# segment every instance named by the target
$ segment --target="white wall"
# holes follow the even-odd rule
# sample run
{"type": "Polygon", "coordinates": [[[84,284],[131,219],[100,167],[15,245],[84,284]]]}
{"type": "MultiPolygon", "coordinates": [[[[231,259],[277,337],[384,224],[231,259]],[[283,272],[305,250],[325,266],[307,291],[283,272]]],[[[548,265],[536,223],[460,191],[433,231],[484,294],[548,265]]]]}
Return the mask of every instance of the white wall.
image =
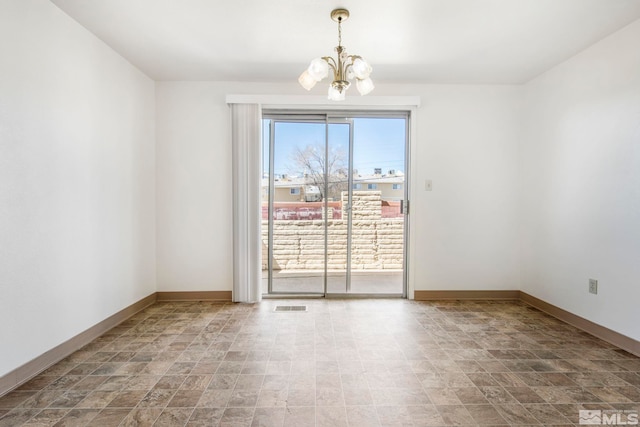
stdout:
{"type": "MultiPolygon", "coordinates": [[[[417,112],[417,138],[412,156],[414,189],[412,197],[412,280],[417,289],[515,289],[519,288],[517,201],[517,145],[521,88],[512,86],[445,86],[380,84],[375,95],[420,95],[424,104],[417,112]],[[425,179],[433,179],[433,192],[423,191],[425,179]]],[[[231,290],[232,283],[231,151],[229,129],[229,115],[225,100],[226,94],[267,94],[300,95],[307,94],[296,84],[181,82],[159,82],[157,86],[157,221],[158,291],[231,290]]]]}
{"type": "Polygon", "coordinates": [[[216,83],[160,83],[156,83],[157,114],[157,291],[172,291],[231,290],[233,277],[232,258],[232,174],[228,108],[225,102],[225,85],[216,83]]]}
{"type": "Polygon", "coordinates": [[[48,1],[40,0],[0,1],[0,377],[12,370],[155,291],[155,153],[155,102],[153,82],[48,1]]]}
{"type": "Polygon", "coordinates": [[[550,303],[635,339],[640,339],[640,323],[638,319],[640,296],[640,51],[640,20],[632,24],[530,82],[525,87],[526,93],[521,154],[522,176],[522,242],[523,290],[550,303]],[[588,278],[599,279],[599,295],[588,294],[588,278]]]}
{"type": "Polygon", "coordinates": [[[518,191],[518,168],[517,164],[521,92],[518,86],[428,86],[418,88],[423,100],[423,107],[418,111],[416,144],[412,153],[413,167],[411,178],[413,188],[411,222],[412,252],[411,265],[416,290],[511,290],[519,288],[519,258],[516,250],[519,237],[517,209],[518,191]],[[431,192],[425,191],[426,179],[432,180],[433,188],[431,192]]]}

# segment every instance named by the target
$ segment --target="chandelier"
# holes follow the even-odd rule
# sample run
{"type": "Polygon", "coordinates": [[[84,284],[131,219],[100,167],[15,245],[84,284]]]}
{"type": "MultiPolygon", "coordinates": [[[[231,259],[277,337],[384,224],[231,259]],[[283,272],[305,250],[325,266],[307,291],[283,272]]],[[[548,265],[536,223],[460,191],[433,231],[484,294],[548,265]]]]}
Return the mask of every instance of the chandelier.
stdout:
{"type": "Polygon", "coordinates": [[[322,57],[312,60],[308,68],[300,76],[298,80],[301,85],[307,90],[311,90],[317,83],[329,75],[329,69],[333,70],[333,80],[329,86],[328,95],[328,100],[339,101],[345,100],[346,91],[351,86],[350,80],[355,77],[357,90],[362,95],[366,95],[374,89],[373,81],[369,77],[372,71],[372,67],[361,56],[355,55],[348,55],[345,48],[342,43],[341,23],[349,18],[349,11],[345,9],[336,9],[331,12],[331,18],[338,23],[338,45],[335,49],[337,53],[337,60],[330,56],[322,57]]]}

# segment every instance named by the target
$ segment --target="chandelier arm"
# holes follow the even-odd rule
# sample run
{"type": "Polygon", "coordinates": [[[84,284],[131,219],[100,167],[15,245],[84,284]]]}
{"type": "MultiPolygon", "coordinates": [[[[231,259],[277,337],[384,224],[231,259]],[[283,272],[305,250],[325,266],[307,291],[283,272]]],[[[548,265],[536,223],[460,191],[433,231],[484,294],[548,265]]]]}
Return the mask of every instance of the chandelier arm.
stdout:
{"type": "Polygon", "coordinates": [[[336,63],[334,58],[329,56],[324,56],[326,57],[321,57],[321,59],[325,60],[328,64],[334,68],[336,67],[336,63]]]}
{"type": "Polygon", "coordinates": [[[334,58],[330,57],[322,57],[321,59],[325,60],[331,68],[333,70],[334,78],[334,79],[337,77],[338,73],[337,69],[337,65],[334,58]]]}
{"type": "Polygon", "coordinates": [[[345,63],[344,70],[344,75],[347,76],[349,71],[349,70],[353,68],[353,64],[355,60],[356,59],[360,58],[361,60],[361,57],[357,55],[351,55],[347,58],[349,58],[349,62],[347,63],[345,63]]]}

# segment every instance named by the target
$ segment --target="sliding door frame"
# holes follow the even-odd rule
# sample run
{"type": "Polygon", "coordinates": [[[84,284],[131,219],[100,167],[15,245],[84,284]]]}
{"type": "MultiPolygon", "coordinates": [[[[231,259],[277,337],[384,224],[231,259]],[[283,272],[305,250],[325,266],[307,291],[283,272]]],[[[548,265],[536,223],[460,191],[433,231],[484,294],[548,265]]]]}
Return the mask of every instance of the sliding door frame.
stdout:
{"type": "MultiPolygon", "coordinates": [[[[310,292],[298,293],[275,291],[273,289],[273,211],[275,188],[275,174],[273,173],[275,162],[275,128],[277,123],[321,123],[325,125],[325,156],[328,154],[327,149],[328,128],[326,115],[309,113],[299,114],[283,114],[279,113],[273,114],[263,112],[262,120],[269,119],[271,124],[269,130],[270,135],[269,144],[269,183],[268,206],[268,258],[267,262],[268,270],[268,295],[289,296],[303,296],[324,297],[327,293],[327,222],[325,219],[324,234],[324,259],[323,288],[322,292],[310,292]]],[[[325,188],[325,194],[327,194],[327,167],[325,166],[324,176],[325,188]]],[[[325,196],[324,205],[325,212],[328,205],[325,196]]]]}
{"type": "MultiPolygon", "coordinates": [[[[410,218],[409,214],[410,176],[410,151],[412,138],[410,133],[412,128],[411,119],[413,109],[401,110],[320,110],[274,109],[264,108],[262,118],[271,120],[269,147],[269,183],[268,206],[268,294],[262,297],[294,297],[357,298],[371,298],[408,297],[409,277],[409,236],[410,218]],[[298,293],[273,291],[273,207],[275,191],[274,159],[275,137],[275,126],[277,122],[320,123],[325,123],[325,158],[329,157],[329,124],[349,123],[348,187],[347,232],[347,252],[345,288],[345,293],[329,293],[327,288],[328,284],[328,220],[326,216],[328,209],[328,197],[324,196],[324,265],[323,292],[310,292],[298,293]],[[404,208],[402,292],[389,294],[379,293],[351,293],[351,260],[352,226],[353,166],[354,129],[353,122],[354,118],[401,118],[405,120],[404,164],[405,176],[402,204],[404,208]]],[[[324,194],[328,195],[328,165],[325,161],[324,176],[324,194]]]]}

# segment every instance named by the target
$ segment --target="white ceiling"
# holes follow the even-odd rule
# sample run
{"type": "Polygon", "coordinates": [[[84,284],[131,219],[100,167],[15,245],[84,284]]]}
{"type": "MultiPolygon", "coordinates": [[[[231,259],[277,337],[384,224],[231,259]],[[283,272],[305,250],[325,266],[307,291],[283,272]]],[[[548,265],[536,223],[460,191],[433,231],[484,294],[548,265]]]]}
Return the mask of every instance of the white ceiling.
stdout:
{"type": "Polygon", "coordinates": [[[640,0],[286,0],[50,0],[154,80],[293,81],[314,57],[330,55],[337,44],[337,26],[328,16],[334,7],[347,7],[352,16],[343,26],[343,44],[349,52],[365,56],[374,67],[373,79],[379,81],[441,83],[524,83],[640,17],[640,0]]]}

